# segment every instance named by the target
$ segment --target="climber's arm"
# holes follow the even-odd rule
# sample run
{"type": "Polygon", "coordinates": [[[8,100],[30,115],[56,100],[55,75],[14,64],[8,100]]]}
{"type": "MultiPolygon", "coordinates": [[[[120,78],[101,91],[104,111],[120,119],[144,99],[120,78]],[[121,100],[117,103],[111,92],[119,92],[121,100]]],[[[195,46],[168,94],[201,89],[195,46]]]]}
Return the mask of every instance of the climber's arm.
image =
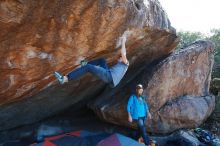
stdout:
{"type": "Polygon", "coordinates": [[[126,49],[125,45],[126,41],[126,37],[124,36],[123,35],[121,39],[122,43],[121,54],[121,58],[123,63],[128,65],[129,63],[126,56],[126,49]]]}

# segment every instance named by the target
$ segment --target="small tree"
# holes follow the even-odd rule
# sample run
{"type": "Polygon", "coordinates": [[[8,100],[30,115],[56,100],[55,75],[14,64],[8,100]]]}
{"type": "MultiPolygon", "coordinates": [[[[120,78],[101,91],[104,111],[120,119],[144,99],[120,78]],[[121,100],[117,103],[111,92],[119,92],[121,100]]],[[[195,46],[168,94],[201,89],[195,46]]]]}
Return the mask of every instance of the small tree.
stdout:
{"type": "Polygon", "coordinates": [[[220,29],[212,29],[211,32],[211,36],[210,36],[207,38],[215,44],[215,48],[214,53],[215,59],[214,57],[215,62],[213,68],[213,78],[217,77],[220,78],[220,29]]]}

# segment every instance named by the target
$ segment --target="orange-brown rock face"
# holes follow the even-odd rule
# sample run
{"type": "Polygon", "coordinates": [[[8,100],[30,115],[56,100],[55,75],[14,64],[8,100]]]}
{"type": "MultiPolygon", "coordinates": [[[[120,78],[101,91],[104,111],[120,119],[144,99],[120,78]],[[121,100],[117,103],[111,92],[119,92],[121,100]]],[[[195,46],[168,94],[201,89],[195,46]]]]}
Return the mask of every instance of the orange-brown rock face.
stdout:
{"type": "Polygon", "coordinates": [[[210,51],[214,49],[210,42],[200,41],[172,54],[168,57],[155,65],[146,66],[144,71],[140,73],[129,83],[123,87],[120,91],[116,91],[113,95],[104,94],[95,101],[90,107],[103,119],[110,122],[123,125],[130,125],[127,120],[127,116],[126,107],[129,95],[131,95],[135,89],[135,85],[138,83],[142,83],[145,87],[144,95],[148,95],[148,100],[147,100],[153,119],[146,124],[149,131],[157,133],[167,133],[182,128],[192,128],[201,124],[212,112],[215,106],[215,97],[209,94],[209,85],[211,78],[211,74],[213,63],[213,56],[210,51]]]}
{"type": "Polygon", "coordinates": [[[106,57],[111,62],[115,62],[119,52],[116,46],[118,38],[125,30],[129,28],[132,34],[127,43],[129,58],[145,52],[147,50],[139,51],[137,50],[153,43],[155,48],[146,49],[150,51],[151,55],[157,56],[169,53],[174,48],[173,43],[176,38],[175,34],[170,27],[169,22],[159,5],[150,1],[148,7],[141,3],[136,5],[131,1],[101,1],[95,0],[91,1],[83,0],[85,1],[78,0],[70,1],[70,0],[51,2],[41,1],[33,2],[25,0],[18,1],[14,0],[8,1],[1,1],[0,14],[0,28],[4,31],[0,31],[1,45],[0,55],[1,57],[1,71],[0,97],[1,95],[0,103],[3,104],[31,96],[45,88],[54,81],[52,73],[55,69],[65,73],[77,67],[80,60],[84,58],[91,59],[99,57],[106,57]],[[162,29],[157,31],[153,29],[162,29]],[[158,53],[159,50],[164,53],[158,53]]]}
{"type": "Polygon", "coordinates": [[[120,52],[118,42],[119,38],[125,30],[130,30],[130,35],[126,43],[128,56],[131,66],[125,81],[131,78],[134,74],[130,73],[133,70],[138,71],[141,66],[145,63],[149,63],[154,60],[170,53],[175,47],[178,41],[174,30],[170,25],[170,23],[164,11],[158,2],[150,0],[146,1],[120,0],[59,0],[54,2],[42,0],[35,1],[23,0],[2,0],[0,3],[0,89],[0,119],[6,119],[0,121],[0,130],[9,128],[39,120],[66,108],[81,100],[87,99],[96,96],[102,91],[104,84],[94,77],[85,77],[62,86],[58,85],[52,74],[56,69],[64,74],[78,67],[80,60],[85,58],[89,60],[101,57],[106,58],[109,64],[115,63],[120,52]]]}

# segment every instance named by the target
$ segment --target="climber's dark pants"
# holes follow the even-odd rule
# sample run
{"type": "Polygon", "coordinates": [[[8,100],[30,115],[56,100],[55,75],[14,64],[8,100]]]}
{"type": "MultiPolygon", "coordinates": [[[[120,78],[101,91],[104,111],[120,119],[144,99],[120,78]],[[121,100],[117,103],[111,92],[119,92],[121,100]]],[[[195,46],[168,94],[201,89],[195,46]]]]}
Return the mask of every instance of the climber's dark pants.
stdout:
{"type": "Polygon", "coordinates": [[[112,77],[109,69],[106,63],[105,59],[101,58],[101,59],[94,60],[87,63],[86,65],[79,68],[75,70],[74,70],[67,75],[68,79],[69,80],[73,80],[87,73],[88,72],[96,76],[102,80],[106,83],[112,83],[112,77]]]}
{"type": "Polygon", "coordinates": [[[143,137],[145,145],[150,145],[150,140],[147,134],[146,129],[145,123],[146,117],[142,117],[138,118],[138,120],[133,120],[137,123],[138,129],[138,133],[135,133],[139,136],[140,135],[143,137]]]}

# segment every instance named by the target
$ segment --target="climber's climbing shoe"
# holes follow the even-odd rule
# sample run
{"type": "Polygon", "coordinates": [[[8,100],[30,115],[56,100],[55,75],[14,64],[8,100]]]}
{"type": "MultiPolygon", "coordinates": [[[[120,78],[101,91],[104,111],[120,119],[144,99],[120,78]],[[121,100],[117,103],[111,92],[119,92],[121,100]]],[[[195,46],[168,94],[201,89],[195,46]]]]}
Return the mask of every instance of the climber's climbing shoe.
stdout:
{"type": "Polygon", "coordinates": [[[64,84],[64,79],[63,75],[58,72],[57,73],[55,70],[54,75],[58,80],[60,83],[60,84],[64,84]]]}

